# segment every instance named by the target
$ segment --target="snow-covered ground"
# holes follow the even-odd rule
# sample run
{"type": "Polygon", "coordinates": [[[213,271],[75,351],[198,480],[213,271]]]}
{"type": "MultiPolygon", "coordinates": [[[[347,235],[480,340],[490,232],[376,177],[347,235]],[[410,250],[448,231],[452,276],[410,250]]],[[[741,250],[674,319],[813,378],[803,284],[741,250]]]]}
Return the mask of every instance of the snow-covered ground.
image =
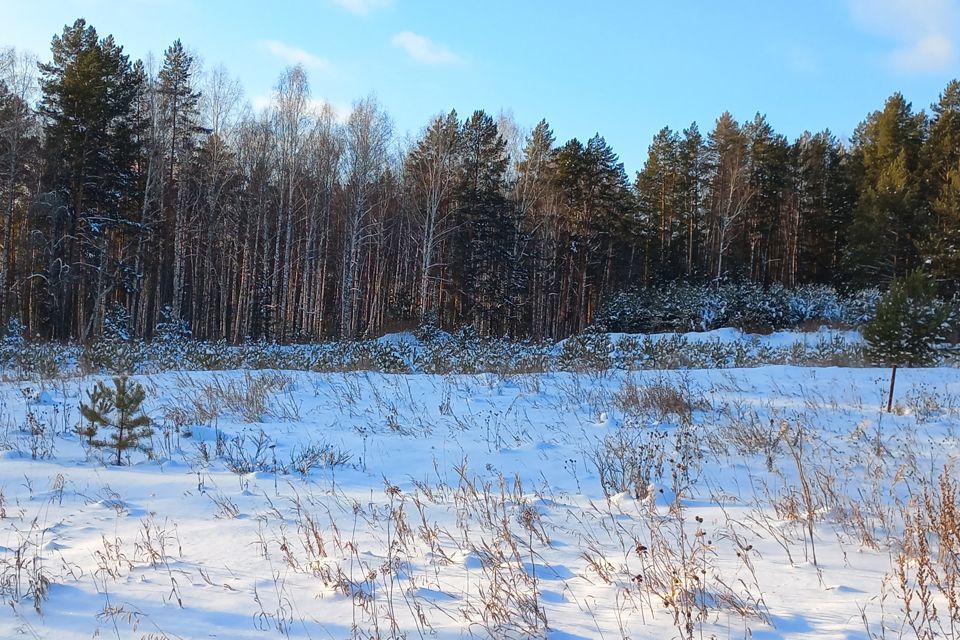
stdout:
{"type": "MultiPolygon", "coordinates": [[[[942,489],[940,473],[957,458],[960,372],[953,368],[899,371],[896,413],[882,414],[889,380],[886,370],[766,366],[749,369],[451,376],[416,374],[249,372],[163,373],[135,378],[147,388],[147,411],[156,421],[152,460],[134,452],[127,467],[103,465],[74,432],[80,401],[96,378],[0,385],[0,637],[75,638],[465,638],[847,638],[906,637],[897,559],[901,555],[908,589],[916,573],[902,522],[911,494],[942,489]]],[[[930,598],[947,612],[935,587],[930,598]]]]}

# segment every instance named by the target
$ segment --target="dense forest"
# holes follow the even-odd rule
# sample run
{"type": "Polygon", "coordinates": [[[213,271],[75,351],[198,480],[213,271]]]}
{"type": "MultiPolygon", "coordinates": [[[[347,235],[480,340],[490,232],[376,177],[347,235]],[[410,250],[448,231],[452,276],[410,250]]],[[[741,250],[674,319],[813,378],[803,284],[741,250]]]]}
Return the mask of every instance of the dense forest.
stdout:
{"type": "Polygon", "coordinates": [[[372,96],[358,101],[343,118],[312,100],[304,68],[291,67],[278,79],[270,106],[255,111],[226,69],[203,70],[178,40],[156,62],[132,61],[116,41],[79,19],[53,39],[49,62],[39,64],[9,49],[0,54],[0,319],[18,318],[32,337],[87,341],[100,334],[109,313],[122,309],[136,334],[149,337],[159,322],[180,321],[201,339],[302,341],[328,336],[351,338],[429,322],[443,328],[471,325],[480,333],[559,337],[584,329],[611,293],[680,279],[704,282],[739,278],[763,285],[821,283],[843,288],[882,286],[895,276],[924,264],[949,291],[960,273],[960,83],[951,81],[929,113],[917,111],[898,93],[858,125],[851,141],[841,141],[829,132],[807,133],[792,141],[775,132],[762,114],[742,123],[724,112],[708,131],[663,129],[653,138],[644,168],[631,178],[604,137],[558,142],[545,119],[527,132],[504,115],[440,113],[411,142],[399,140],[384,109],[372,96]]]}

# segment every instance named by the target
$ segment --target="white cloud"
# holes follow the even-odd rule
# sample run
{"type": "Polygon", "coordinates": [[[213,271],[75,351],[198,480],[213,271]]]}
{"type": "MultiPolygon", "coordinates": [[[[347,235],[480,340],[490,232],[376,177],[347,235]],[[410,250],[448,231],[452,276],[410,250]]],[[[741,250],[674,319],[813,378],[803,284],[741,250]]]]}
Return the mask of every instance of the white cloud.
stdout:
{"type": "Polygon", "coordinates": [[[251,105],[254,110],[258,112],[261,112],[269,108],[273,102],[273,96],[267,95],[258,95],[251,98],[251,105]]]}
{"type": "Polygon", "coordinates": [[[909,73],[916,72],[936,72],[950,67],[955,58],[955,50],[953,42],[941,33],[932,33],[921,38],[912,44],[897,49],[891,53],[890,58],[893,65],[898,70],[909,73]]]}
{"type": "Polygon", "coordinates": [[[330,70],[333,66],[329,60],[300,48],[289,45],[280,41],[272,40],[263,40],[258,42],[258,46],[272,55],[290,64],[300,64],[307,68],[322,70],[330,70]]]}
{"type": "Polygon", "coordinates": [[[352,13],[359,15],[365,15],[370,13],[375,10],[391,6],[392,0],[333,0],[334,3],[352,13]]]}
{"type": "Polygon", "coordinates": [[[406,31],[397,34],[391,39],[392,44],[404,50],[413,60],[426,64],[434,65],[455,64],[461,62],[461,58],[443,45],[434,42],[428,38],[412,32],[406,31]]]}
{"type": "Polygon", "coordinates": [[[913,36],[942,28],[952,12],[950,0],[849,0],[849,5],[854,19],[862,28],[892,36],[900,35],[913,36]]]}
{"type": "Polygon", "coordinates": [[[958,26],[953,0],[848,0],[852,18],[857,25],[864,30],[890,39],[895,44],[887,57],[887,61],[892,68],[903,73],[922,73],[943,71],[951,67],[956,59],[956,47],[954,41],[958,26]]]}
{"type": "MultiPolygon", "coordinates": [[[[307,109],[312,112],[319,113],[328,108],[332,111],[334,119],[338,122],[343,123],[347,121],[352,110],[352,106],[347,103],[337,103],[329,101],[323,98],[313,97],[308,100],[307,109]]],[[[275,95],[256,95],[251,98],[251,105],[255,112],[264,112],[273,106],[275,102],[275,95]]]]}

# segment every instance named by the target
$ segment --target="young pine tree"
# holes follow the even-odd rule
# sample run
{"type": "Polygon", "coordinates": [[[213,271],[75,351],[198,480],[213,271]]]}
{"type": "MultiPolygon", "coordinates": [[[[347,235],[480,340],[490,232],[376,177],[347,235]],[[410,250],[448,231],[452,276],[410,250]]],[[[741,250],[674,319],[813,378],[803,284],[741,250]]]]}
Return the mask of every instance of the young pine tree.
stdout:
{"type": "Polygon", "coordinates": [[[129,382],[126,376],[113,379],[113,390],[101,381],[88,394],[88,403],[81,403],[80,410],[82,416],[89,424],[78,429],[79,434],[87,439],[91,445],[101,449],[110,449],[116,451],[116,464],[121,466],[123,453],[131,449],[149,451],[149,447],[144,441],[152,435],[151,422],[149,417],[142,413],[141,406],[146,393],[141,385],[129,382]],[[101,428],[112,429],[107,439],[96,438],[101,428]]]}
{"type": "Polygon", "coordinates": [[[955,311],[952,305],[938,297],[935,282],[921,270],[917,270],[893,280],[889,289],[878,302],[875,318],[864,329],[864,337],[867,342],[867,354],[876,364],[892,366],[892,373],[888,406],[888,412],[892,407],[892,401],[897,366],[926,366],[934,364],[937,359],[937,345],[945,342],[951,326],[955,320],[955,311]]]}

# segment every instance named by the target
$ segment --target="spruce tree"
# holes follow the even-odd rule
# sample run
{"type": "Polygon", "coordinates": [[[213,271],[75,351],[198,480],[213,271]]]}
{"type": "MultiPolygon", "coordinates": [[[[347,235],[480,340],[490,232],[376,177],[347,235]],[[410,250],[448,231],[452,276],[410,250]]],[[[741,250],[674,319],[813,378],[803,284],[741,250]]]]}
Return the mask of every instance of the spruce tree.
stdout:
{"type": "Polygon", "coordinates": [[[132,449],[149,452],[149,447],[144,441],[152,435],[151,419],[143,413],[141,407],[146,392],[139,383],[131,383],[127,376],[114,378],[112,389],[101,381],[88,394],[88,403],[81,403],[80,410],[82,416],[89,424],[78,429],[80,435],[87,438],[92,446],[102,449],[110,449],[116,452],[116,464],[121,466],[123,453],[132,449]],[[100,429],[111,429],[107,439],[98,438],[100,429]]]}

